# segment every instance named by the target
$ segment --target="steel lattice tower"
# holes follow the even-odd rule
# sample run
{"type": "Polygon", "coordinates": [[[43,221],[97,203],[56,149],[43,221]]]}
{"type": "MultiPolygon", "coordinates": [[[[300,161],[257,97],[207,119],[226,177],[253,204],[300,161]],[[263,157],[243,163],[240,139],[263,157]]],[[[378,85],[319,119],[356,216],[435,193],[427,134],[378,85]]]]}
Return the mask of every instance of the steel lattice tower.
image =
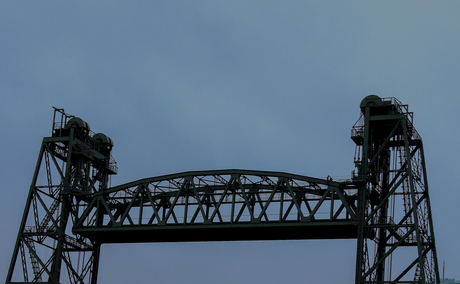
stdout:
{"type": "Polygon", "coordinates": [[[81,119],[67,114],[61,109],[55,109],[51,136],[43,140],[14,250],[6,283],[96,283],[101,243],[112,243],[306,239],[357,239],[356,272],[355,283],[440,283],[422,139],[413,126],[413,114],[395,98],[383,99],[371,94],[362,101],[360,118],[353,128],[351,137],[356,144],[355,161],[356,169],[349,180],[336,181],[286,173],[235,169],[187,172],[148,178],[109,188],[109,176],[117,173],[116,164],[111,155],[113,141],[102,133],[94,134],[87,123],[81,119]]]}
{"type": "Polygon", "coordinates": [[[43,139],[36,167],[14,250],[6,283],[32,283],[36,282],[51,283],[96,283],[100,249],[100,244],[70,232],[72,225],[75,220],[77,204],[83,202],[87,194],[107,188],[109,176],[117,171],[116,165],[110,155],[113,144],[112,140],[102,133],[96,134],[92,133],[88,124],[81,119],[64,113],[64,109],[55,109],[53,121],[52,136],[43,139]]]}
{"type": "Polygon", "coordinates": [[[371,94],[361,102],[361,117],[352,130],[352,138],[357,146],[355,161],[357,172],[353,179],[358,188],[358,212],[359,220],[356,283],[440,283],[439,273],[428,189],[428,184],[422,139],[413,126],[413,114],[408,111],[408,106],[402,104],[395,98],[383,99],[371,94]]]}

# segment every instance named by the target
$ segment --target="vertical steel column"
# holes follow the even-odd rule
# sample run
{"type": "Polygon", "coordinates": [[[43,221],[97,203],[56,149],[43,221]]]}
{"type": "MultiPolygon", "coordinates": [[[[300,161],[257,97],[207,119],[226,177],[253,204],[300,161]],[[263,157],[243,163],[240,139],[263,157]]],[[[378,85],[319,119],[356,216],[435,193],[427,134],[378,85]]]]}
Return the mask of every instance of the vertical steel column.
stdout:
{"type": "Polygon", "coordinates": [[[368,265],[367,245],[366,240],[368,232],[366,232],[365,221],[368,199],[367,177],[368,175],[368,150],[370,141],[369,138],[369,129],[370,108],[366,107],[364,110],[364,124],[360,130],[363,139],[362,144],[362,159],[358,165],[358,176],[354,179],[358,187],[357,212],[357,218],[359,222],[358,228],[356,266],[356,278],[355,280],[356,284],[361,284],[365,282],[362,276],[367,269],[368,265]]]}

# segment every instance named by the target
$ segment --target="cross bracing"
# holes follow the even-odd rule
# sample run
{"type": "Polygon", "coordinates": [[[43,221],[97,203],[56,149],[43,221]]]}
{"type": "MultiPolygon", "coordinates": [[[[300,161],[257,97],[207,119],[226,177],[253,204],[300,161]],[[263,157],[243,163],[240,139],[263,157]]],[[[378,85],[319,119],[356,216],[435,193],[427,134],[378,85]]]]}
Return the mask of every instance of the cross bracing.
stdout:
{"type": "Polygon", "coordinates": [[[213,171],[189,172],[146,179],[109,189],[94,194],[90,202],[81,206],[79,220],[74,226],[73,231],[91,238],[102,238],[105,242],[186,241],[220,240],[224,238],[245,240],[268,239],[350,238],[355,237],[356,215],[356,188],[337,182],[284,173],[242,170],[219,170],[213,171]],[[101,220],[95,216],[104,216],[101,220]]]}
{"type": "Polygon", "coordinates": [[[413,114],[395,98],[382,99],[371,94],[361,102],[360,118],[352,129],[352,139],[356,144],[355,169],[350,180],[336,181],[286,173],[235,169],[227,170],[194,171],[148,178],[113,187],[108,187],[110,176],[117,173],[118,168],[111,154],[113,142],[107,135],[92,132],[88,124],[81,119],[67,114],[61,109],[55,109],[51,136],[43,140],[15,246],[6,283],[97,283],[100,246],[105,243],[208,241],[315,239],[357,239],[355,283],[439,283],[439,273],[422,138],[413,126],[413,114]]]}
{"type": "Polygon", "coordinates": [[[357,148],[355,160],[358,170],[355,180],[356,184],[360,184],[358,203],[359,219],[363,218],[364,222],[359,225],[358,245],[356,283],[439,283],[439,274],[430,205],[422,139],[413,126],[413,114],[409,112],[407,105],[402,105],[396,98],[381,99],[376,96],[368,96],[361,104],[361,118],[353,128],[352,139],[357,143],[357,148]]]}

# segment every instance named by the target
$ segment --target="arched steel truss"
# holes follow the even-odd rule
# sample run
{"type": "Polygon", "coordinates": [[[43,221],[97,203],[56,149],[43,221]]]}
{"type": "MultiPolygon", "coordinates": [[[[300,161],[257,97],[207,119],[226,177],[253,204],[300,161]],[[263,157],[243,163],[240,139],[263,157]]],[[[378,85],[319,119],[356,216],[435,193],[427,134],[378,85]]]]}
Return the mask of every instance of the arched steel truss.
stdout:
{"type": "Polygon", "coordinates": [[[89,202],[82,201],[78,203],[76,212],[80,212],[72,231],[100,242],[159,242],[184,241],[289,239],[356,238],[356,188],[347,182],[338,182],[287,173],[232,169],[222,170],[188,172],[144,179],[94,193],[89,202]]]}

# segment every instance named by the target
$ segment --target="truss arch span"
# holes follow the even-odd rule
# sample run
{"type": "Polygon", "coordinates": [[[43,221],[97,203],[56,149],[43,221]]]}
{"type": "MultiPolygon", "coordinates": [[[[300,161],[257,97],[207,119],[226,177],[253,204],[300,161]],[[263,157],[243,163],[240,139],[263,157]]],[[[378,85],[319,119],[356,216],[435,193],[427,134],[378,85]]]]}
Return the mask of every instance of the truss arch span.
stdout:
{"type": "Polygon", "coordinates": [[[193,171],[142,179],[95,193],[79,204],[81,213],[72,231],[104,243],[233,240],[288,239],[319,239],[356,238],[356,189],[350,184],[280,172],[229,169],[227,170],[193,171]]]}

